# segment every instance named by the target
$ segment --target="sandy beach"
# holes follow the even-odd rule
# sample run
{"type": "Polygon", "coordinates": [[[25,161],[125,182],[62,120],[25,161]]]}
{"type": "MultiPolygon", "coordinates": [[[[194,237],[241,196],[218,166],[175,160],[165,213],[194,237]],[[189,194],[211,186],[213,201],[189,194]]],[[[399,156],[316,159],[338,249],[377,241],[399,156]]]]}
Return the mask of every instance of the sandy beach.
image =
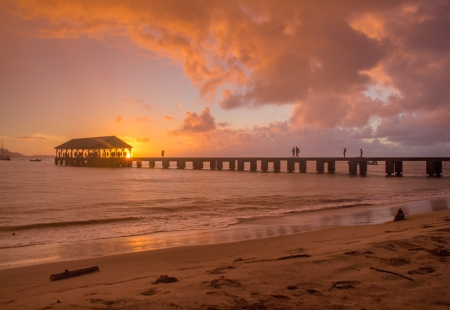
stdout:
{"type": "Polygon", "coordinates": [[[448,268],[450,235],[450,210],[409,216],[404,221],[357,227],[340,227],[284,236],[213,245],[180,247],[73,261],[60,262],[0,270],[0,309],[231,309],[449,309],[450,273],[448,268]],[[67,269],[71,270],[97,265],[101,271],[57,281],[50,281],[49,276],[67,269]],[[177,282],[165,283],[156,283],[161,274],[176,278],[177,282]]]}

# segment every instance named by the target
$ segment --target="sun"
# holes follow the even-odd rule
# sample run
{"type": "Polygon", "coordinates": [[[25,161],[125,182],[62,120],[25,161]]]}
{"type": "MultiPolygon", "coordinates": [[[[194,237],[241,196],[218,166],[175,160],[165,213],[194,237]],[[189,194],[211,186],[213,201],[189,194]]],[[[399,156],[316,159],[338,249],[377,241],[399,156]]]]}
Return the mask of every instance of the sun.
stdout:
{"type": "Polygon", "coordinates": [[[126,158],[130,158],[131,156],[131,154],[129,152],[126,156],[126,158]]]}

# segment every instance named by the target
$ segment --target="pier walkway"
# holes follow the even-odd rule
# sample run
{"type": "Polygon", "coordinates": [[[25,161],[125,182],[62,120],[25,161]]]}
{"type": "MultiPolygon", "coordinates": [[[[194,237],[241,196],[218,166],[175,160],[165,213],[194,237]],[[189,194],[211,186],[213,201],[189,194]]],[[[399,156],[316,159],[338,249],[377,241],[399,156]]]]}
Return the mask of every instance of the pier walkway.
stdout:
{"type": "Polygon", "coordinates": [[[343,161],[348,162],[349,174],[367,175],[367,165],[381,162],[385,162],[385,173],[389,176],[402,176],[403,172],[403,162],[424,162],[424,167],[428,176],[433,176],[440,177],[442,174],[442,166],[444,161],[450,161],[450,157],[349,157],[345,158],[341,157],[302,157],[298,158],[286,157],[135,157],[131,158],[119,157],[112,158],[84,157],[55,157],[55,165],[99,167],[131,167],[134,161],[137,167],[141,168],[143,162],[148,162],[149,168],[155,168],[156,163],[160,163],[163,168],[171,168],[186,169],[187,163],[194,169],[204,169],[204,163],[209,163],[209,169],[214,170],[222,170],[226,169],[231,170],[244,171],[245,163],[249,163],[250,171],[266,171],[280,172],[281,168],[281,162],[285,162],[287,167],[287,172],[306,172],[307,168],[307,162],[315,161],[315,170],[320,173],[326,172],[331,173],[335,173],[335,166],[337,161],[343,161]],[[269,171],[269,162],[271,168],[269,171]]]}

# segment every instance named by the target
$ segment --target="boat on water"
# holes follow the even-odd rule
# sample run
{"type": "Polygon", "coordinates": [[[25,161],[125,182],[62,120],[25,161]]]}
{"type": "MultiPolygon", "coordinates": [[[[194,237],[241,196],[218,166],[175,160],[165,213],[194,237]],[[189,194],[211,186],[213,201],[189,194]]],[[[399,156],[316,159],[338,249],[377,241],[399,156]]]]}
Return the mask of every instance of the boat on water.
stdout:
{"type": "Polygon", "coordinates": [[[2,154],[0,156],[0,160],[4,160],[8,161],[12,160],[10,158],[10,156],[4,156],[3,139],[2,142],[2,154]]]}
{"type": "Polygon", "coordinates": [[[30,159],[31,162],[39,162],[43,159],[30,159]]]}

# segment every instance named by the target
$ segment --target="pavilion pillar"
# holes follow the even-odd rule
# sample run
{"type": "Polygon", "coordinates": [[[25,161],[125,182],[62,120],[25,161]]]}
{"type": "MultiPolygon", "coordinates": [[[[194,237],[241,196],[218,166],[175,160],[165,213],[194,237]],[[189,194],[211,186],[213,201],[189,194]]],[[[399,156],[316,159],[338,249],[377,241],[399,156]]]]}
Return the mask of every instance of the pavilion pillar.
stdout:
{"type": "Polygon", "coordinates": [[[198,159],[194,159],[193,162],[193,169],[202,169],[203,167],[203,163],[202,161],[198,159]]]}
{"type": "Polygon", "coordinates": [[[261,169],[263,172],[267,172],[268,170],[268,160],[266,159],[261,159],[261,169]]]}
{"type": "Polygon", "coordinates": [[[403,161],[396,161],[394,162],[395,166],[395,172],[397,177],[401,177],[403,172],[403,161]]]}
{"type": "Polygon", "coordinates": [[[273,166],[274,168],[274,172],[280,172],[281,168],[281,161],[279,160],[274,159],[273,166]]]}
{"type": "Polygon", "coordinates": [[[182,160],[178,160],[177,163],[177,169],[185,169],[186,165],[186,161],[182,160]]]}
{"type": "Polygon", "coordinates": [[[245,163],[243,159],[238,159],[238,169],[239,171],[243,171],[244,169],[245,163]]]}
{"type": "Polygon", "coordinates": [[[149,168],[155,168],[155,165],[156,161],[154,160],[149,160],[149,168]]]}
{"type": "Polygon", "coordinates": [[[328,168],[328,172],[330,173],[334,173],[335,171],[335,161],[328,161],[327,163],[328,167],[326,168],[328,168]]]}
{"type": "Polygon", "coordinates": [[[320,160],[317,160],[316,163],[316,171],[320,173],[323,173],[324,171],[324,161],[320,160]]]}
{"type": "Polygon", "coordinates": [[[229,161],[229,169],[231,170],[235,170],[236,162],[236,161],[237,160],[233,159],[229,161]]]}
{"type": "Polygon", "coordinates": [[[216,161],[217,160],[214,159],[210,160],[210,170],[216,170],[217,164],[216,165],[216,161]]]}
{"type": "Polygon", "coordinates": [[[387,175],[388,176],[392,176],[392,175],[394,172],[394,161],[390,160],[386,160],[385,163],[385,172],[387,175]]]}
{"type": "Polygon", "coordinates": [[[217,160],[217,164],[216,169],[219,170],[223,170],[223,160],[217,160]]]}
{"type": "Polygon", "coordinates": [[[435,161],[429,160],[427,161],[426,162],[426,172],[430,177],[434,175],[436,175],[436,177],[440,177],[442,173],[442,161],[435,161]]]}
{"type": "Polygon", "coordinates": [[[299,165],[299,171],[302,172],[306,172],[307,170],[307,161],[305,160],[300,160],[299,165]]]}
{"type": "Polygon", "coordinates": [[[358,167],[357,161],[353,160],[349,160],[348,165],[349,163],[349,174],[354,175],[358,174],[357,173],[357,165],[358,167]]]}
{"type": "Polygon", "coordinates": [[[250,170],[253,171],[257,171],[257,160],[255,159],[253,160],[251,160],[250,163],[250,170]]]}
{"type": "Polygon", "coordinates": [[[287,170],[289,173],[293,173],[295,170],[295,161],[292,159],[288,159],[287,162],[287,170]]]}
{"type": "Polygon", "coordinates": [[[136,160],[137,169],[138,168],[142,168],[142,160],[136,160]]]}
{"type": "Polygon", "coordinates": [[[359,164],[359,174],[362,175],[366,175],[367,173],[367,161],[360,161],[359,164]]]}
{"type": "Polygon", "coordinates": [[[164,169],[168,169],[170,166],[170,161],[167,159],[163,159],[162,162],[162,166],[164,169]]]}

